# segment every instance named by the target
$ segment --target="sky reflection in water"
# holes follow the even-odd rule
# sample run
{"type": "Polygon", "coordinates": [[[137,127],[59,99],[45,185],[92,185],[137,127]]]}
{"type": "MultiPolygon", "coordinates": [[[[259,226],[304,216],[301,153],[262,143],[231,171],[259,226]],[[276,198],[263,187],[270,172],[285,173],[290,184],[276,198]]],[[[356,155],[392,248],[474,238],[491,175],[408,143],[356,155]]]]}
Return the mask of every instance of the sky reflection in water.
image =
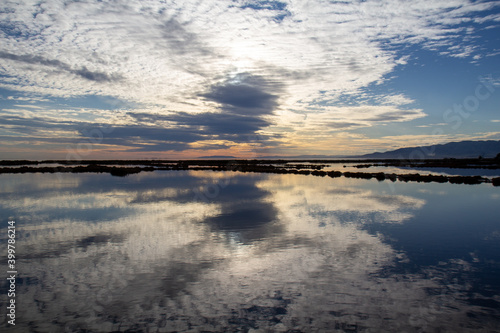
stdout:
{"type": "MultiPolygon", "coordinates": [[[[415,184],[381,182],[340,178],[334,179],[308,176],[179,171],[144,173],[121,178],[103,174],[33,174],[0,176],[0,210],[3,221],[1,243],[6,243],[6,220],[11,217],[17,221],[18,284],[16,326],[17,330],[58,331],[75,331],[86,329],[96,331],[155,330],[164,331],[228,331],[256,329],[278,331],[353,330],[419,331],[493,329],[499,327],[500,225],[496,219],[500,191],[490,185],[415,184]],[[195,194],[214,188],[209,200],[195,200],[195,194]]],[[[1,295],[1,313],[5,313],[6,286],[4,282],[1,295]]],[[[3,314],[1,326],[7,325],[3,314]]]]}

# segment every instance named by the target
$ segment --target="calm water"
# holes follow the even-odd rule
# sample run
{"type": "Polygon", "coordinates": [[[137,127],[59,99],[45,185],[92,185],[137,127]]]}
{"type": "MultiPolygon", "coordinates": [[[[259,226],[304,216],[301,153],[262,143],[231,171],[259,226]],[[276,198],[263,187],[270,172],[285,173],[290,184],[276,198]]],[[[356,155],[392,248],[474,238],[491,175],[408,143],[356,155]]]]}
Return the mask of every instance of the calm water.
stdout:
{"type": "Polygon", "coordinates": [[[473,186],[445,184],[396,183],[341,178],[226,172],[167,171],[132,175],[124,178],[101,174],[32,174],[0,176],[1,266],[2,276],[6,276],[7,220],[16,220],[17,244],[16,327],[7,329],[6,307],[8,284],[1,278],[1,331],[38,332],[115,331],[172,332],[176,331],[207,332],[291,332],[372,331],[415,332],[500,331],[500,188],[486,184],[473,186]]]}

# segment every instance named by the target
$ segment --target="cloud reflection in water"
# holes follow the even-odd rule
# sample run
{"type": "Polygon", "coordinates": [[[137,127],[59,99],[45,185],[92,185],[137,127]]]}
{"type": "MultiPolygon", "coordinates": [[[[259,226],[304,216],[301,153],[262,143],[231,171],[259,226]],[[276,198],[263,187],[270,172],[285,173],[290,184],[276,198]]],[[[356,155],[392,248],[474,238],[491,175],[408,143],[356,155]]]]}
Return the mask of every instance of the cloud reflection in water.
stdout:
{"type": "MultiPolygon", "coordinates": [[[[324,179],[306,176],[198,172],[162,172],[118,178],[105,175],[65,175],[60,184],[34,193],[26,183],[15,194],[3,192],[1,211],[14,212],[13,218],[20,218],[18,243],[20,272],[18,326],[43,331],[90,329],[96,331],[153,329],[165,332],[195,330],[218,331],[258,329],[311,331],[320,329],[359,330],[363,328],[399,331],[475,328],[487,312],[481,306],[467,304],[464,300],[470,288],[466,283],[445,284],[450,274],[459,274],[471,269],[469,263],[453,259],[420,272],[390,273],[388,269],[408,261],[405,253],[397,251],[386,242],[382,234],[368,232],[364,226],[371,223],[404,224],[427,204],[423,199],[407,195],[392,195],[373,190],[374,182],[344,179],[324,179]],[[217,181],[222,175],[227,175],[229,182],[212,201],[194,202],[192,189],[217,181]],[[470,319],[469,313],[475,313],[476,319],[470,319]],[[64,182],[68,177],[79,181],[64,182]]],[[[48,183],[57,179],[55,175],[36,175],[35,182],[48,183]]]]}

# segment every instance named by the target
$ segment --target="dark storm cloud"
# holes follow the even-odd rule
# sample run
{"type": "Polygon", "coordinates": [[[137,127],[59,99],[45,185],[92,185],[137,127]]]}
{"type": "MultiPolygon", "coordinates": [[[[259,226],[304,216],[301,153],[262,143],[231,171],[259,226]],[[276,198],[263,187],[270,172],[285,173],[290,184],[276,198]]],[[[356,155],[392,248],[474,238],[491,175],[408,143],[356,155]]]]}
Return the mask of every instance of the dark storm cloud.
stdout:
{"type": "Polygon", "coordinates": [[[85,66],[79,69],[74,69],[67,64],[58,60],[48,59],[40,56],[34,55],[18,55],[10,53],[0,51],[0,58],[5,59],[31,64],[47,66],[56,68],[73,74],[81,77],[88,80],[96,82],[110,82],[120,80],[123,78],[119,75],[110,75],[104,72],[92,71],[88,70],[85,66]]]}

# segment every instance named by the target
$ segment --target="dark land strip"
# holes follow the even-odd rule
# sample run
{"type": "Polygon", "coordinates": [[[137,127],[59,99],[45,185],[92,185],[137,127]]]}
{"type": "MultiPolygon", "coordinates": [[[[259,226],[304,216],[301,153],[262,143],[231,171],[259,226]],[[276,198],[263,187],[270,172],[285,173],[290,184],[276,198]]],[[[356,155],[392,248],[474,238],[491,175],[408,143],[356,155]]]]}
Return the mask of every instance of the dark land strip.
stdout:
{"type": "Polygon", "coordinates": [[[385,180],[395,181],[430,182],[460,184],[474,184],[491,183],[495,186],[500,186],[500,177],[490,179],[482,176],[457,176],[435,175],[431,174],[423,175],[417,173],[407,174],[402,174],[378,172],[357,172],[323,171],[322,169],[332,163],[349,164],[362,163],[353,166],[357,168],[384,167],[393,166],[399,167],[430,168],[434,167],[443,168],[488,169],[500,169],[500,159],[452,159],[411,161],[399,160],[177,160],[99,160],[77,161],[56,160],[34,161],[0,161],[0,174],[37,173],[108,173],[114,176],[125,176],[142,172],[150,172],[160,170],[198,170],[229,171],[307,175],[336,178],[338,177],[385,180]],[[56,164],[60,166],[37,166],[45,164],[56,164]]]}

